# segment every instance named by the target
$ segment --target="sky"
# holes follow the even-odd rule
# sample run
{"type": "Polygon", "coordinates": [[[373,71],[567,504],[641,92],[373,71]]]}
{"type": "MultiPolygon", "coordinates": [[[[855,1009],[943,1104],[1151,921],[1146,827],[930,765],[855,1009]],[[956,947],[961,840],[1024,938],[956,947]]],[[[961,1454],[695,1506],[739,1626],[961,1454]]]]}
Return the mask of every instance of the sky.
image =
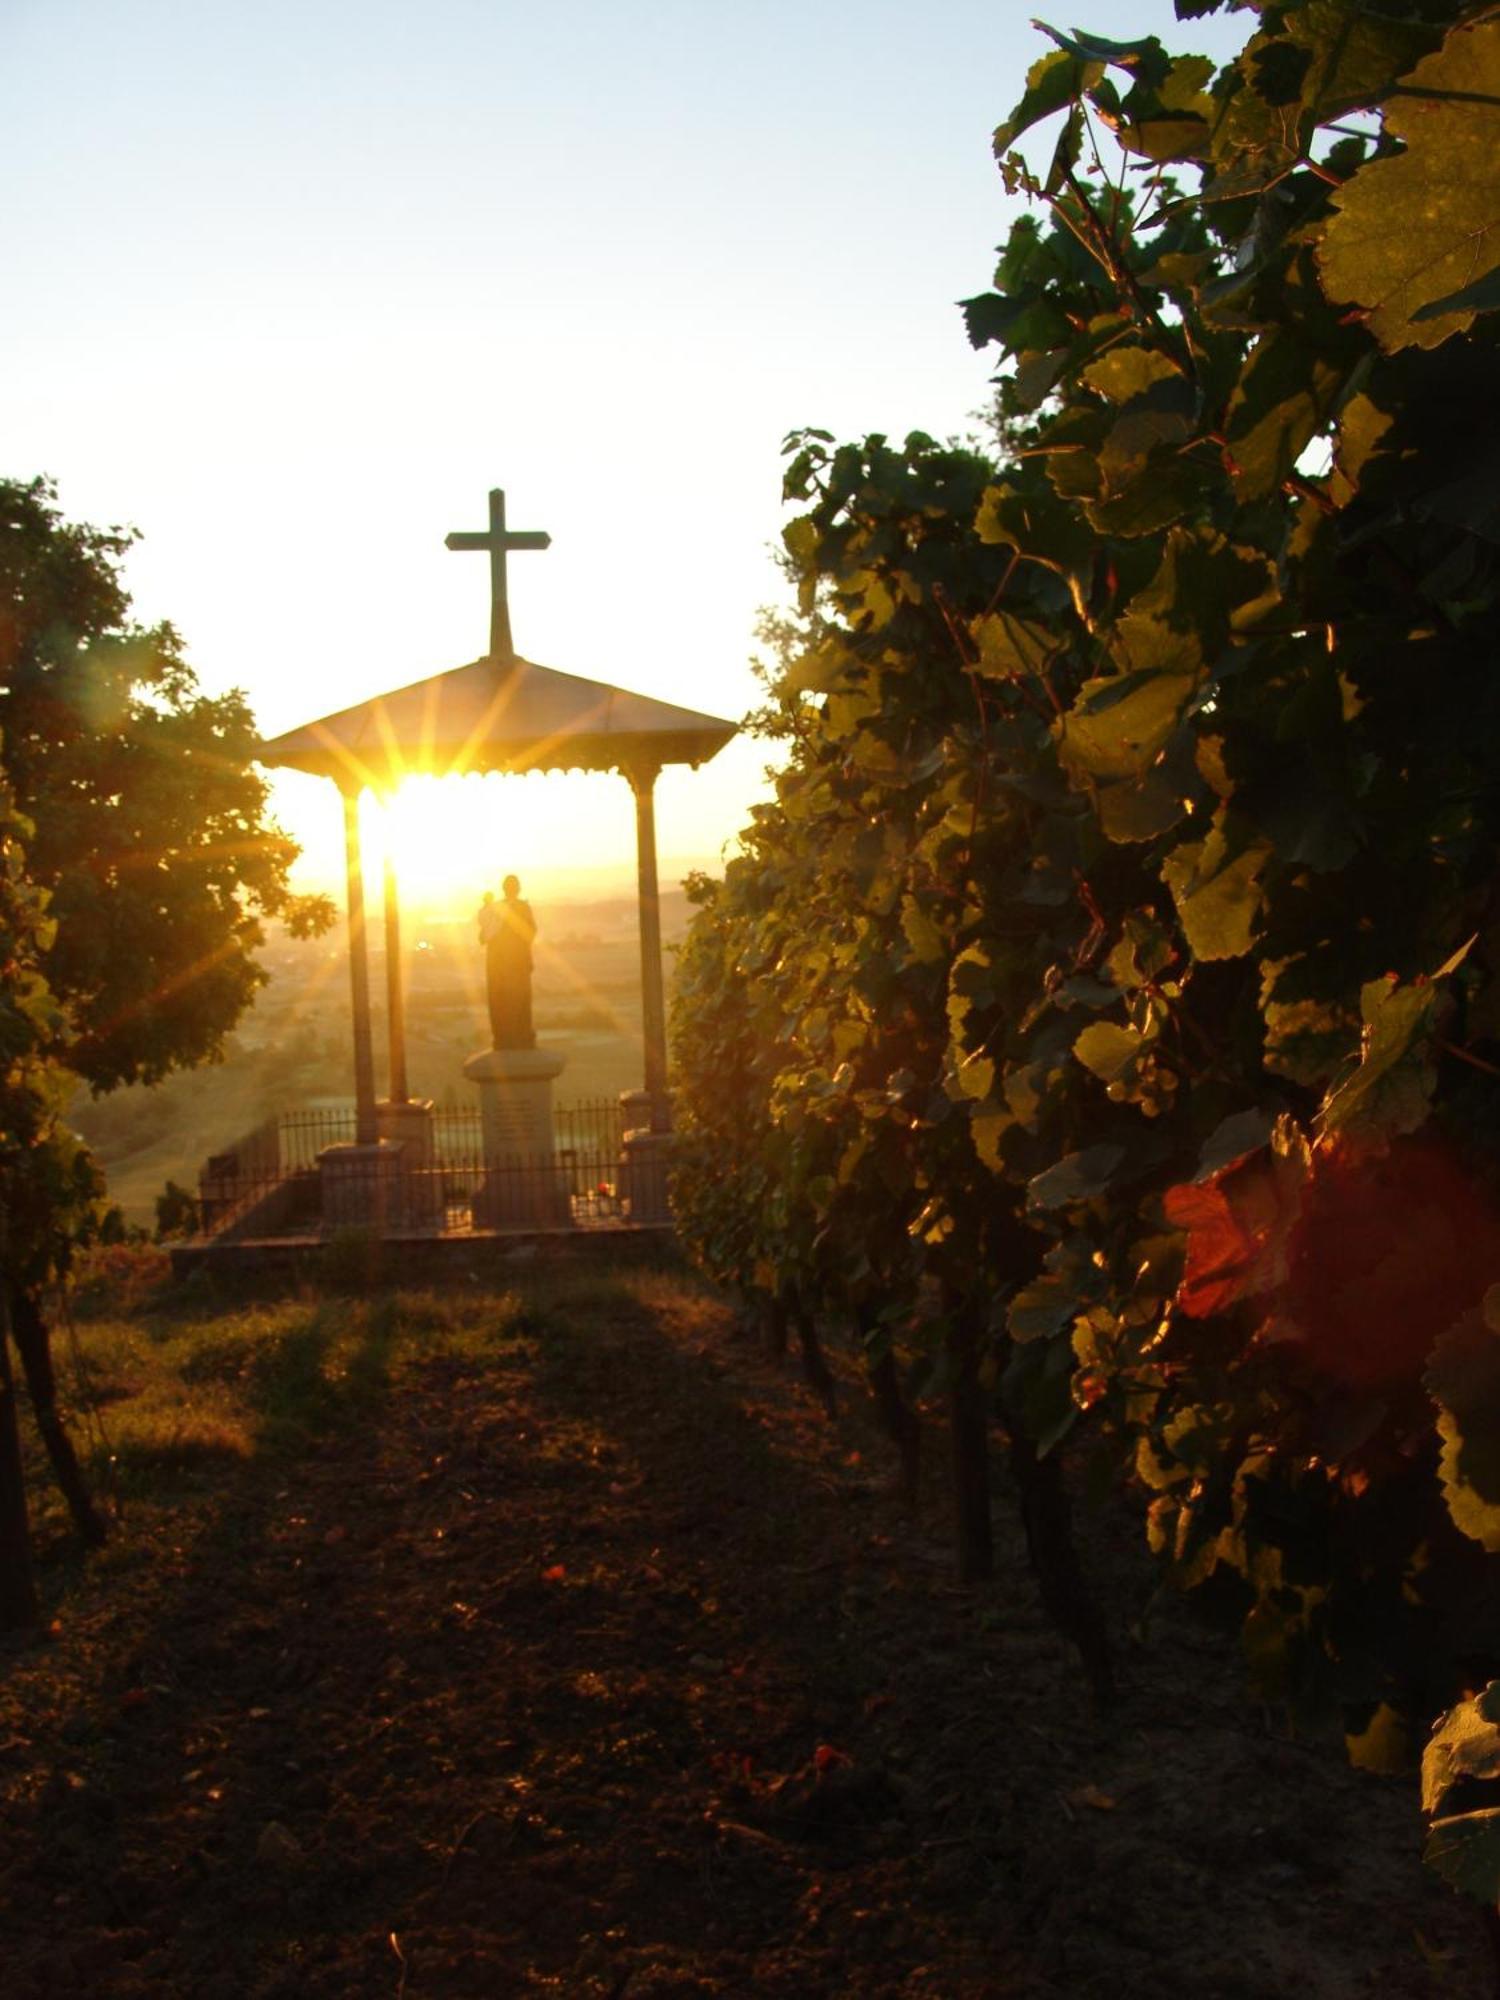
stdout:
{"type": "MultiPolygon", "coordinates": [[[[496,0],[257,0],[0,0],[0,105],[13,171],[0,229],[0,475],[53,474],[69,517],[140,529],[125,572],[142,619],[171,618],[206,689],[244,688],[266,735],[477,657],[487,644],[487,562],[443,548],[448,531],[483,527],[489,487],[505,488],[510,526],[550,532],[552,548],[510,559],[512,631],[525,657],[736,720],[753,704],[756,612],[785,596],[770,553],[782,530],[782,439],[804,425],[846,436],[972,431],[992,362],[969,348],[955,301],[986,288],[1011,217],[989,141],[1047,42],[1007,0],[866,1],[858,10],[779,0],[747,6],[496,0]]],[[[460,893],[511,868],[557,896],[632,879],[634,814],[619,779],[455,780],[402,817],[403,870],[419,894],[460,893]]],[[[665,773],[656,804],[664,879],[722,856],[764,785],[765,746],[742,737],[702,770],[665,773]]],[[[1244,16],[1176,24],[1169,0],[1084,6],[1058,23],[1226,55],[1245,39],[1244,16]]],[[[305,846],[304,881],[334,880],[342,863],[334,787],[293,773],[276,780],[276,813],[305,846]]]]}

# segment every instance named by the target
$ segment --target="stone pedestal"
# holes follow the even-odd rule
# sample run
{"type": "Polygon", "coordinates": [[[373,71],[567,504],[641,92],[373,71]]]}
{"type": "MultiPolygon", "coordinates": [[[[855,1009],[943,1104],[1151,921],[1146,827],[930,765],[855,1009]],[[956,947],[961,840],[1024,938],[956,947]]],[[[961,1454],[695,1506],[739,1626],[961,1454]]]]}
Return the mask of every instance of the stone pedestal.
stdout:
{"type": "Polygon", "coordinates": [[[405,1222],[416,1227],[440,1225],[445,1207],[441,1171],[436,1162],[434,1101],[410,1099],[401,1101],[383,1100],[375,1104],[377,1137],[402,1146],[402,1203],[405,1222]]]}
{"type": "Polygon", "coordinates": [[[641,1224],[669,1224],[672,1220],[668,1195],[668,1172],[672,1139],[667,1101],[654,1099],[650,1091],[641,1089],[622,1092],[619,1100],[624,1122],[618,1184],[622,1207],[630,1222],[641,1224]]]}
{"type": "Polygon", "coordinates": [[[346,1229],[382,1229],[400,1225],[402,1218],[402,1169],[404,1146],[381,1138],[371,1145],[337,1144],[326,1148],[318,1155],[323,1229],[325,1233],[346,1229]]]}
{"type": "Polygon", "coordinates": [[[619,1194],[629,1221],[638,1224],[669,1224],[672,1220],[668,1194],[668,1176],[673,1134],[637,1129],[624,1132],[619,1167],[619,1194]]]}
{"type": "Polygon", "coordinates": [[[569,1226],[573,1218],[567,1177],[557,1161],[552,1116],[552,1085],[566,1064],[563,1057],[542,1049],[516,1050],[486,1050],[465,1060],[463,1073],[477,1086],[480,1098],[482,1154],[486,1177],[471,1201],[474,1226],[495,1229],[569,1226]]]}

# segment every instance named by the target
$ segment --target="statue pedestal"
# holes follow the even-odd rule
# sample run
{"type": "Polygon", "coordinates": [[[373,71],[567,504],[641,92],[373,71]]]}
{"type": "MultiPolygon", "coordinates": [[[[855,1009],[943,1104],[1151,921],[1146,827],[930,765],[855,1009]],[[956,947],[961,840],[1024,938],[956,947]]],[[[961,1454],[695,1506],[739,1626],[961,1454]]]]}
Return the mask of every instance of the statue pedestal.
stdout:
{"type": "Polygon", "coordinates": [[[484,1181],[471,1202],[474,1226],[495,1229],[569,1226],[573,1220],[567,1175],[557,1161],[552,1118],[552,1084],[565,1066],[564,1057],[536,1048],[485,1050],[464,1061],[464,1075],[479,1088],[484,1181]]]}
{"type": "Polygon", "coordinates": [[[428,1226],[440,1223],[445,1212],[441,1171],[436,1164],[434,1105],[431,1099],[410,1099],[402,1101],[382,1100],[375,1105],[378,1138],[402,1145],[401,1176],[404,1220],[413,1226],[428,1226]]]}

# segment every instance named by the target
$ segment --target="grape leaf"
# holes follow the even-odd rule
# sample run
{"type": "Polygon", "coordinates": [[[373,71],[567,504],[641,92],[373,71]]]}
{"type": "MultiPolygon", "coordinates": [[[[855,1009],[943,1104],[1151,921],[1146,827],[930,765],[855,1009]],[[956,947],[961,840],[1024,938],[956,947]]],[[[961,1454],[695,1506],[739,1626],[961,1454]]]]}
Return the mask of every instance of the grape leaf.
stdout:
{"type": "Polygon", "coordinates": [[[1376,1708],[1364,1728],[1358,1731],[1345,1731],[1346,1753],[1353,1768],[1397,1776],[1408,1770],[1413,1759],[1410,1718],[1388,1703],[1382,1702],[1376,1708]]]}
{"type": "Polygon", "coordinates": [[[1291,474],[1301,453],[1326,421],[1345,382],[1341,372],[1306,349],[1301,339],[1280,330],[1259,343],[1231,397],[1226,420],[1226,435],[1239,490],[1246,499],[1260,498],[1275,490],[1291,474]]]}
{"type": "Polygon", "coordinates": [[[1043,1173],[1033,1178],[1028,1186],[1028,1206],[1044,1210],[1058,1208],[1088,1200],[1104,1192],[1126,1156],[1126,1149],[1119,1144],[1101,1143],[1066,1155],[1043,1173]]]}
{"type": "Polygon", "coordinates": [[[1156,349],[1137,344],[1116,346],[1097,358],[1081,371],[1081,380],[1112,403],[1125,404],[1145,393],[1157,382],[1182,377],[1178,365],[1156,349]]]}
{"type": "Polygon", "coordinates": [[[1062,49],[1083,62],[1118,66],[1159,81],[1166,73],[1170,65],[1160,42],[1154,35],[1127,42],[1116,42],[1100,36],[1077,33],[1066,35],[1045,22],[1038,21],[1034,24],[1062,49]]]}
{"type": "Polygon", "coordinates": [[[1019,1343],[1050,1338],[1071,1324],[1080,1307],[1073,1284],[1051,1273],[1044,1273],[1013,1296],[1007,1310],[1007,1327],[1012,1339],[1019,1343]]]}
{"type": "Polygon", "coordinates": [[[1361,989],[1362,1043],[1360,1066],[1328,1095],[1318,1116],[1320,1133],[1383,1139],[1417,1130],[1427,1119],[1437,1075],[1432,1043],[1436,1014],[1447,996],[1441,982],[1447,966],[1432,979],[1403,984],[1390,977],[1367,982],[1361,989]]]}
{"type": "Polygon", "coordinates": [[[1080,692],[1077,702],[1058,724],[1060,758],[1073,773],[1101,779],[1119,780],[1140,777],[1150,766],[1177,725],[1200,680],[1197,672],[1165,672],[1144,666],[1133,673],[1090,680],[1080,692]]]}
{"type": "Polygon", "coordinates": [[[1152,770],[1139,780],[1104,785],[1099,788],[1097,803],[1100,823],[1107,837],[1118,844],[1151,840],[1167,830],[1183,817],[1187,809],[1181,787],[1160,770],[1152,770]]]}
{"type": "Polygon", "coordinates": [[[1008,118],[996,128],[993,137],[993,148],[997,159],[1009,152],[1019,137],[1037,123],[1074,102],[1084,89],[1102,74],[1103,61],[1080,59],[1064,47],[1059,47],[1040,58],[1027,73],[1025,94],[1008,118]]]}
{"type": "Polygon", "coordinates": [[[1223,1311],[1240,1300],[1272,1290],[1286,1278],[1288,1237],[1297,1216],[1306,1163],[1302,1158],[1263,1147],[1237,1158],[1205,1178],[1168,1189],[1162,1206],[1169,1223],[1188,1232],[1187,1257],[1177,1302],[1189,1318],[1205,1318],[1223,1311]]]}
{"type": "Polygon", "coordinates": [[[1458,1703],[1436,1724],[1422,1759],[1422,1810],[1429,1816],[1440,1814],[1452,1788],[1464,1778],[1486,1781],[1500,1779],[1500,1681],[1492,1681],[1478,1696],[1458,1703]]]}
{"type": "Polygon", "coordinates": [[[1455,1888],[1491,1906],[1500,1898],[1500,1808],[1490,1808],[1436,1821],[1430,1828],[1422,1859],[1455,1888]]]}
{"type": "Polygon", "coordinates": [[[978,669],[984,676],[1001,680],[1037,674],[1056,647],[1056,638],[1042,625],[1002,611],[979,619],[972,630],[979,647],[978,669]]]}
{"type": "Polygon", "coordinates": [[[916,960],[926,965],[944,961],[948,954],[947,944],[941,932],[915,898],[908,896],[902,899],[901,925],[916,960]]]}
{"type": "Polygon", "coordinates": [[[1500,1552],[1500,1286],[1491,1286],[1481,1307],[1462,1315],[1436,1343],[1427,1370],[1424,1383],[1438,1408],[1438,1428],[1442,1441],[1440,1477],[1449,1512],[1459,1529],[1493,1553],[1500,1552]]]}
{"type": "Polygon", "coordinates": [[[1141,1053],[1145,1038],[1136,1029],[1111,1023],[1098,1022],[1083,1030],[1073,1045],[1073,1054],[1082,1065],[1106,1083],[1114,1083],[1123,1076],[1141,1053]]]}
{"type": "Polygon", "coordinates": [[[1195,955],[1201,959],[1226,959],[1244,955],[1252,946],[1261,899],[1259,877],[1272,852],[1265,844],[1251,844],[1232,854],[1222,829],[1216,827],[1203,842],[1182,844],[1163,863],[1162,874],[1175,899],[1181,924],[1195,955]]]}
{"type": "Polygon", "coordinates": [[[1476,310],[1491,310],[1489,290],[1479,287],[1480,305],[1456,305],[1500,258],[1500,19],[1452,28],[1443,45],[1403,78],[1384,107],[1386,129],[1404,141],[1404,152],[1367,163],[1338,191],[1319,253],[1325,288],[1332,299],[1366,307],[1369,326],[1387,352],[1407,346],[1434,347],[1471,325],[1476,310]]]}
{"type": "Polygon", "coordinates": [[[1271,1113],[1257,1106],[1224,1118],[1205,1140],[1200,1152],[1198,1179],[1202,1180],[1263,1147],[1270,1141],[1275,1120],[1271,1113]]]}

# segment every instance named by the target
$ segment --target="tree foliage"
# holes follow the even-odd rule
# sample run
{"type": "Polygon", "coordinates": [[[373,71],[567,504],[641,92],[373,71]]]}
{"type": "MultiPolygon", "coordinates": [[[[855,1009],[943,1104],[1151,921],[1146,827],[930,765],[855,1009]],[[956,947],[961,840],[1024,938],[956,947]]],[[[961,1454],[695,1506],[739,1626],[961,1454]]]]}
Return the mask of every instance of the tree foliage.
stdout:
{"type": "Polygon", "coordinates": [[[55,933],[46,959],[50,986],[69,1011],[68,1064],[98,1091],[211,1059],[263,980],[254,958],[267,918],[315,929],[332,915],[324,899],[293,897],[286,876],[296,849],[266,816],[267,782],[252,767],[259,734],[242,693],[203,694],[171,627],[134,624],[118,567],[133,537],[64,521],[48,481],[0,481],[0,728],[4,761],[18,805],[34,824],[28,853],[32,877],[50,893],[55,933]]]}
{"type": "Polygon", "coordinates": [[[62,1121],[69,1085],[57,1059],[67,1033],[66,1017],[47,984],[41,964],[53,934],[44,895],[28,877],[22,843],[31,825],[19,814],[0,770],[0,1631],[31,1621],[38,1606],[31,1572],[24,1483],[9,1338],[16,1296],[40,1285],[64,1271],[75,1245],[95,1230],[103,1182],[86,1150],[62,1121]]]}
{"type": "Polygon", "coordinates": [[[204,696],[169,625],[147,630],[132,622],[118,567],[130,537],[64,522],[47,481],[0,481],[0,1627],[25,1622],[35,1614],[9,1340],[22,1360],[35,1418],[81,1535],[91,1542],[105,1537],[62,1420],[41,1291],[67,1270],[75,1245],[101,1228],[102,1176],[62,1116],[80,1077],[98,1092],[212,1058],[263,978],[252,957],[267,917],[316,928],[331,914],[323,898],[294,898],[286,883],[295,848],[265,817],[266,784],[251,768],[258,738],[242,695],[204,696]]]}
{"type": "Polygon", "coordinates": [[[1173,1576],[1235,1617],[1259,1685],[1305,1712],[1337,1715],[1368,1762],[1384,1715],[1426,1718],[1457,1696],[1477,1660],[1500,1660],[1500,1476],[1491,1465],[1493,1285],[1500,1276],[1500,683],[1500,561],[1495,36],[1493,8],[1427,0],[1394,17],[1348,0],[1264,6],[1232,63],[1056,32],[995,140],[1006,184],[1032,202],[1002,250],[992,289],[964,305],[972,342],[998,350],[1003,465],[931,442],[793,440],[786,540],[809,636],[780,692],[795,721],[793,758],[689,940],[676,1034],[685,1110],[684,1208],[710,1265],[814,1260],[826,1294],[877,1283],[900,1311],[934,1275],[973,1302],[998,1396],[1045,1452],[1081,1422],[1111,1444],[1149,1495],[1150,1541],[1173,1576]],[[1060,124],[1045,170],[1014,148],[1060,124]]]}

